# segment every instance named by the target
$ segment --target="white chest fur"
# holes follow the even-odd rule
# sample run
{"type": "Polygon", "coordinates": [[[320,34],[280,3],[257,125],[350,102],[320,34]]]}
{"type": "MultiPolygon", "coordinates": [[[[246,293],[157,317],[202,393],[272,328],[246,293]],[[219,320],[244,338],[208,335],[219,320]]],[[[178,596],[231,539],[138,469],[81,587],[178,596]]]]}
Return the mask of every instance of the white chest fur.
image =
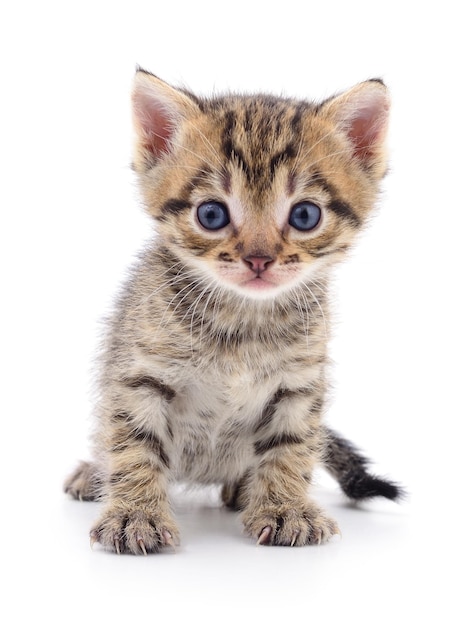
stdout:
{"type": "Polygon", "coordinates": [[[169,415],[175,436],[174,445],[176,472],[179,478],[204,482],[222,481],[227,477],[233,477],[244,473],[252,456],[253,434],[255,426],[267,404],[280,383],[280,377],[262,380],[257,379],[250,367],[240,364],[236,371],[222,372],[218,369],[210,367],[189,379],[172,404],[169,415]]]}

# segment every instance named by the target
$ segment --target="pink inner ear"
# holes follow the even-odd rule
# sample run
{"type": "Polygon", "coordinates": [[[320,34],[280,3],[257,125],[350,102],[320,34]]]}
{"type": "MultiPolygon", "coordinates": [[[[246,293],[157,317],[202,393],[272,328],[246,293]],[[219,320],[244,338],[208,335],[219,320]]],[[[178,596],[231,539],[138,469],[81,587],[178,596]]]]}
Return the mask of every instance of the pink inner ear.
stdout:
{"type": "Polygon", "coordinates": [[[157,158],[169,150],[169,142],[174,130],[174,124],[169,113],[164,104],[151,95],[142,90],[134,92],[134,111],[139,133],[141,137],[142,144],[145,149],[157,158]]]}
{"type": "Polygon", "coordinates": [[[375,155],[381,143],[386,124],[388,107],[383,100],[379,99],[358,110],[351,120],[348,130],[348,135],[352,141],[354,146],[354,154],[362,160],[367,161],[375,155]]]}

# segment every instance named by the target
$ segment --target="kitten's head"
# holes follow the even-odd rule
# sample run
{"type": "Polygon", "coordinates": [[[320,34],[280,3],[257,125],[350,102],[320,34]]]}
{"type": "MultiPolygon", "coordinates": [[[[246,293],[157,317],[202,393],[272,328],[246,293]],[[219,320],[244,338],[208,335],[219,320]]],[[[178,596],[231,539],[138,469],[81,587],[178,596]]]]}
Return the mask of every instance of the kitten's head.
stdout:
{"type": "Polygon", "coordinates": [[[186,91],[173,88],[148,72],[138,70],[132,99],[137,137],[134,167],[139,176],[146,208],[158,222],[158,229],[165,246],[189,269],[218,285],[253,299],[268,299],[323,276],[333,262],[343,256],[370,212],[386,167],[384,143],[388,118],[389,100],[385,86],[378,80],[367,81],[342,94],[319,104],[261,95],[249,96],[230,95],[203,100],[186,91]]]}

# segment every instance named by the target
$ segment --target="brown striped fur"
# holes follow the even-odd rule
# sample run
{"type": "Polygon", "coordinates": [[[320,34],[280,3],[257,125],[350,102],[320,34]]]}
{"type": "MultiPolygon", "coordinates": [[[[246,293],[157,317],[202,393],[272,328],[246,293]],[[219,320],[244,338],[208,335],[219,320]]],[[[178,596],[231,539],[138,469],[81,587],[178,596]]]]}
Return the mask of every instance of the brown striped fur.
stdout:
{"type": "Polygon", "coordinates": [[[157,236],[141,257],[120,296],[104,343],[93,463],[82,463],[65,485],[73,497],[104,500],[104,508],[90,538],[117,552],[148,553],[178,541],[178,531],[168,503],[168,485],[174,480],[221,484],[223,502],[242,511],[247,532],[263,544],[299,545],[324,541],[337,532],[337,526],[307,495],[311,472],[322,459],[343,485],[348,468],[355,466],[364,474],[365,460],[322,425],[323,402],[327,384],[328,286],[331,267],[344,256],[372,210],[386,166],[384,141],[389,103],[386,89],[380,81],[368,81],[321,104],[259,95],[250,96],[230,95],[206,100],[174,88],[141,69],[136,74],[133,103],[137,139],[134,163],[146,208],[157,224],[157,236]],[[320,224],[307,233],[290,225],[290,208],[305,200],[321,208],[320,224]],[[231,221],[219,230],[206,230],[197,219],[198,207],[209,201],[223,203],[231,221]]]}

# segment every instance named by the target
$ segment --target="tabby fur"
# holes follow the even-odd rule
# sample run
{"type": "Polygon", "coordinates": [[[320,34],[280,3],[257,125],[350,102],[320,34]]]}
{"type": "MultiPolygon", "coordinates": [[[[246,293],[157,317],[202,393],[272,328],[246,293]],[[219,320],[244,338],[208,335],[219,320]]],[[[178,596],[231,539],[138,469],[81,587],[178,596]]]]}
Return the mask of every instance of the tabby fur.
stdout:
{"type": "Polygon", "coordinates": [[[324,425],[323,414],[327,382],[329,319],[328,290],[331,270],[345,255],[372,211],[386,166],[385,139],[389,101],[386,87],[378,80],[367,81],[320,104],[265,95],[237,95],[203,98],[173,87],[140,68],[135,77],[133,108],[137,138],[133,165],[147,212],[154,218],[157,233],[134,267],[116,303],[103,346],[93,462],[83,462],[66,482],[65,490],[75,498],[104,501],[103,512],[91,531],[91,540],[113,551],[146,554],[177,543],[180,535],[169,504],[169,487],[173,481],[221,485],[223,503],[240,511],[247,533],[261,544],[300,545],[325,541],[339,531],[337,525],[308,495],[312,471],[321,462],[336,477],[346,494],[355,499],[380,495],[394,499],[399,495],[398,486],[367,473],[367,461],[355,448],[324,425]],[[292,205],[307,200],[322,209],[319,225],[306,233],[288,223],[292,205]],[[198,220],[198,206],[213,201],[226,207],[231,222],[219,230],[206,230],[198,220]]]}

